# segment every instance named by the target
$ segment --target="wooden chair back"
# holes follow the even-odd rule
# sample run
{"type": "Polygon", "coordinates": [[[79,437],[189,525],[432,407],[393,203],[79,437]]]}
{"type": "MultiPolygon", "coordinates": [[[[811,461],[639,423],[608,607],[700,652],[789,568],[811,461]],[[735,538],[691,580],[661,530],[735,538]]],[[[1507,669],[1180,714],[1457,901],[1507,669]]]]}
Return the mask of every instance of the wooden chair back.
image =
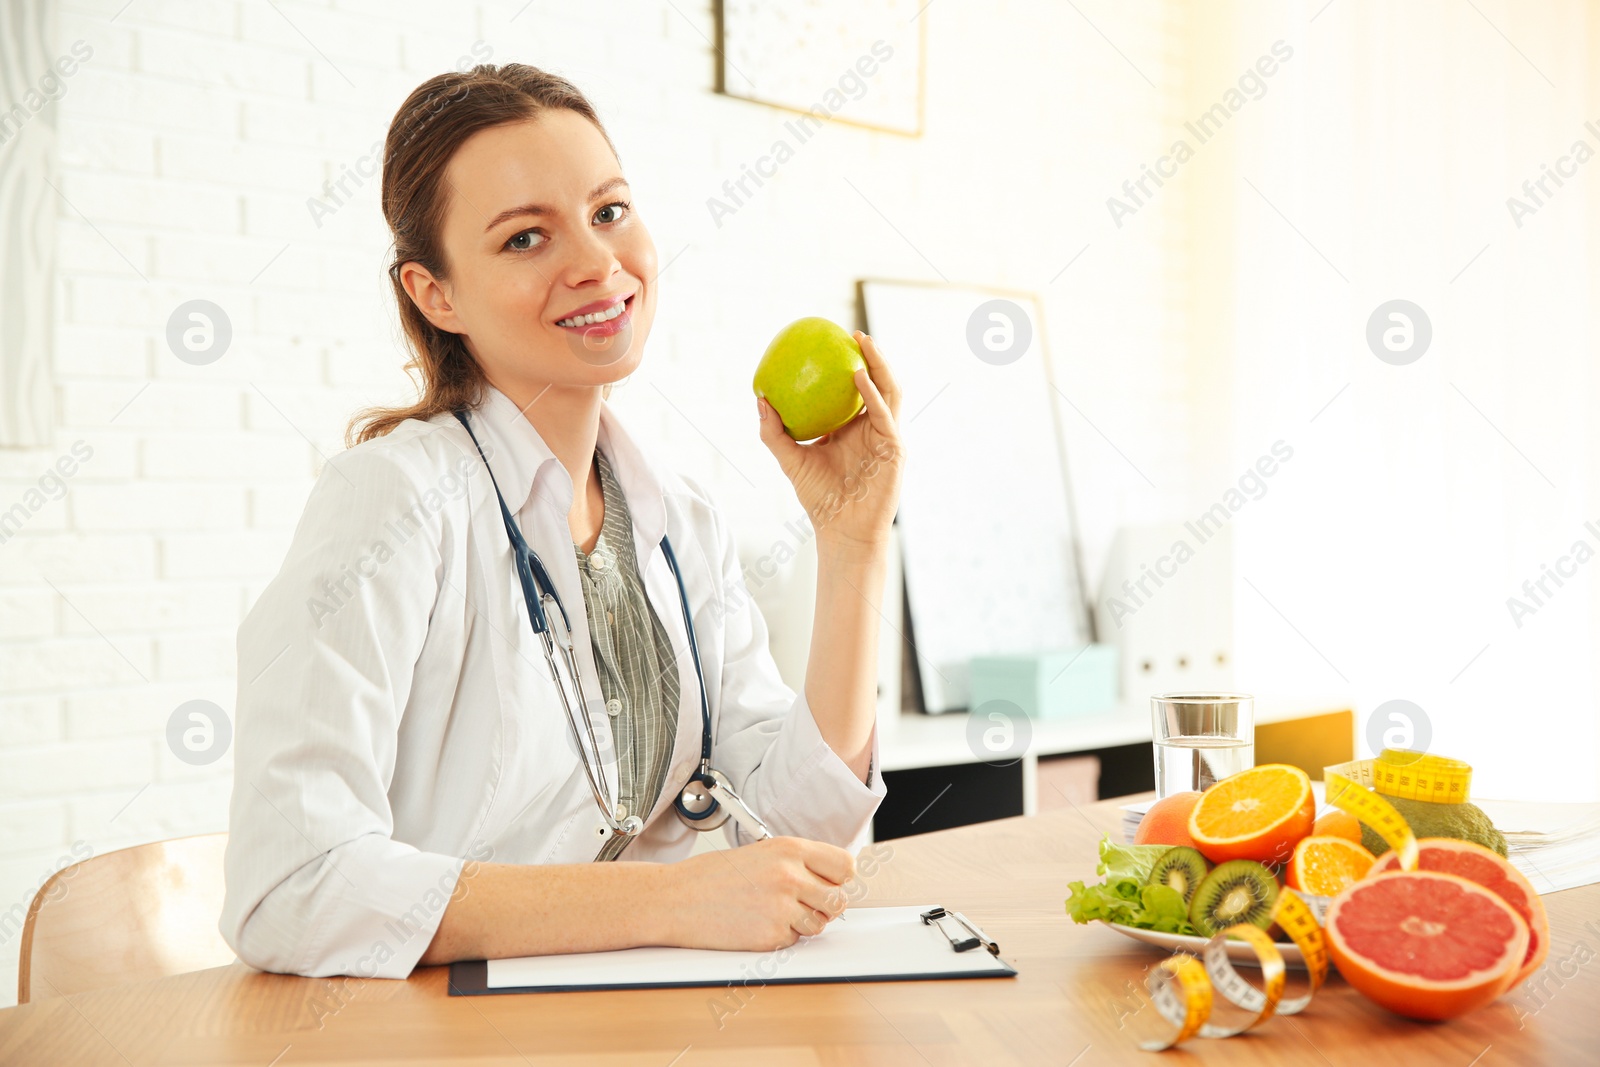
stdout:
{"type": "Polygon", "coordinates": [[[41,887],[28,909],[20,945],[18,1004],[225,965],[236,958],[217,929],[224,893],[223,862],[226,832],[151,843],[94,856],[56,872],[41,887]]]}

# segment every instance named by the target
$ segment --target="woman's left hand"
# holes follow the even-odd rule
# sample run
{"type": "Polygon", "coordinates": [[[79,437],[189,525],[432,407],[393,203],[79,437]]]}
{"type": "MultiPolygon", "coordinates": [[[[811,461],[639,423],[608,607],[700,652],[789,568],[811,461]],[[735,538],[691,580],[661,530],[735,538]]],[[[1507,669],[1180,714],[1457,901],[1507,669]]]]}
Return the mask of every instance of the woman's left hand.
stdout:
{"type": "Polygon", "coordinates": [[[877,550],[887,543],[898,500],[904,452],[897,422],[902,394],[888,366],[870,336],[858,330],[853,335],[860,346],[867,366],[855,374],[855,384],[865,403],[865,409],[843,427],[804,445],[793,440],[784,429],[781,419],[765,398],[757,397],[760,436],[789,478],[817,533],[820,544],[877,550]]]}

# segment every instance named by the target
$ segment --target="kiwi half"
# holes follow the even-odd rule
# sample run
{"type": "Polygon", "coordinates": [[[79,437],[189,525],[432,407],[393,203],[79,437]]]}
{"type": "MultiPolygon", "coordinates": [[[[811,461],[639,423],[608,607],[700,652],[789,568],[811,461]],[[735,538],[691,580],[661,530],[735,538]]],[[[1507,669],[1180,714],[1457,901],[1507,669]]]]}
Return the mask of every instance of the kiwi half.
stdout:
{"type": "Polygon", "coordinates": [[[1175,846],[1161,855],[1154,865],[1146,884],[1164,884],[1178,892],[1186,906],[1190,904],[1196,890],[1210,869],[1210,865],[1199,851],[1189,846],[1175,846]]]}
{"type": "Polygon", "coordinates": [[[1279,890],[1278,882],[1265,867],[1255,861],[1242,859],[1224,862],[1211,871],[1196,888],[1189,907],[1189,921],[1203,937],[1212,937],[1220,930],[1232,925],[1243,923],[1254,925],[1264,930],[1270,926],[1279,890]]]}

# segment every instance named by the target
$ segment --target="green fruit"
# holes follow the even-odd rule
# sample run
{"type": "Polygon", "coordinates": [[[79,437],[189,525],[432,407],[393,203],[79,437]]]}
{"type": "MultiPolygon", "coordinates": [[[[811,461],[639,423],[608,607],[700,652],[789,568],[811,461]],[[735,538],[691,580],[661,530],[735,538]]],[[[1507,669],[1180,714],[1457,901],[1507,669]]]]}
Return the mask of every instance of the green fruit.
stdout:
{"type": "MultiPolygon", "coordinates": [[[[1470,803],[1447,804],[1385,796],[1403,817],[1416,837],[1442,837],[1470,841],[1491,849],[1504,858],[1508,855],[1507,843],[1503,835],[1480,808],[1470,803]]],[[[1388,850],[1389,846],[1374,830],[1362,823],[1362,845],[1376,857],[1388,850]]]]}
{"type": "Polygon", "coordinates": [[[1176,846],[1161,855],[1154,865],[1147,884],[1162,884],[1176,890],[1186,906],[1190,903],[1196,889],[1210,869],[1210,865],[1196,849],[1186,846],[1176,846]]]}
{"type": "Polygon", "coordinates": [[[859,345],[849,332],[821,317],[806,317],[793,322],[778,333],[759,362],[752,381],[755,395],[766,398],[781,418],[785,431],[796,441],[808,441],[843,427],[864,408],[864,401],[854,383],[855,371],[867,367],[859,345]]]}
{"type": "Polygon", "coordinates": [[[1196,888],[1189,912],[1190,922],[1202,936],[1209,938],[1228,926],[1243,923],[1253,925],[1264,930],[1270,927],[1279,889],[1277,881],[1265,867],[1253,860],[1232,860],[1219,865],[1206,876],[1196,888]]]}

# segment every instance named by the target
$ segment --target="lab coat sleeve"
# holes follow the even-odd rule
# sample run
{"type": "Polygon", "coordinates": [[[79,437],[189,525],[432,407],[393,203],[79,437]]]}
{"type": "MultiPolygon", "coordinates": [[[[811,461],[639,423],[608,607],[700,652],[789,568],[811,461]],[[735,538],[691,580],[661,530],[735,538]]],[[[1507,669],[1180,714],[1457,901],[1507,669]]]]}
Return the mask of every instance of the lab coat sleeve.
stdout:
{"type": "Polygon", "coordinates": [[[239,628],[234,780],[225,861],[225,901],[218,929],[242,961],[260,969],[307,976],[407,977],[431,941],[463,866],[462,857],[426,852],[394,839],[388,793],[396,761],[398,727],[444,571],[442,494],[386,444],[376,442],[345,452],[326,465],[313,488],[284,563],[239,628]]]}
{"type": "MultiPolygon", "coordinates": [[[[724,657],[713,763],[775,834],[825,841],[855,853],[868,842],[873,816],[887,790],[882,778],[877,726],[873,725],[868,782],[864,782],[823,739],[803,691],[797,693],[782,680],[768,644],[768,628],[745,583],[732,533],[717,513],[715,544],[707,547],[720,571],[724,657]]],[[[735,846],[749,843],[754,839],[730,819],[724,833],[735,846]]],[[[827,619],[817,619],[814,625],[828,625],[827,619]]]]}

